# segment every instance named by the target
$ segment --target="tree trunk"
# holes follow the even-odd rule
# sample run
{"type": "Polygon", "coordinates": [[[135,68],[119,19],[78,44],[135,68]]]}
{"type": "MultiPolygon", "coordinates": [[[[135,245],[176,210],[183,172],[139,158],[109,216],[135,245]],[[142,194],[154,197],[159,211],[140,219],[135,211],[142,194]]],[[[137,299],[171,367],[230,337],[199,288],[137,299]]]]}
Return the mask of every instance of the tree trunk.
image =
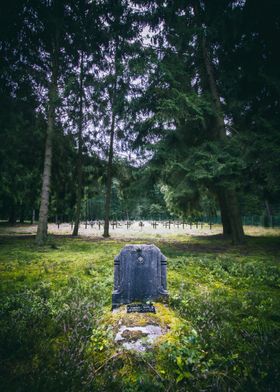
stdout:
{"type": "Polygon", "coordinates": [[[227,189],[225,192],[226,203],[227,205],[227,210],[229,218],[231,229],[231,237],[233,244],[239,244],[243,242],[244,242],[244,233],[241,216],[239,208],[239,206],[235,189],[227,189]]]}
{"type": "Polygon", "coordinates": [[[206,72],[206,77],[209,90],[211,94],[212,106],[214,114],[215,124],[213,131],[213,136],[215,139],[226,140],[226,132],[224,123],[224,119],[219,95],[217,86],[216,81],[214,77],[214,72],[211,60],[210,60],[206,44],[206,39],[203,33],[202,42],[202,51],[204,64],[206,72]]]}
{"type": "Polygon", "coordinates": [[[53,138],[55,119],[55,110],[57,94],[57,78],[58,64],[57,57],[58,51],[57,47],[53,50],[57,53],[53,53],[52,64],[52,74],[49,95],[48,117],[47,120],[47,134],[45,148],[45,153],[43,175],[41,193],[41,200],[39,214],[39,220],[37,230],[36,241],[38,245],[43,245],[47,238],[48,213],[49,201],[50,188],[51,174],[52,154],[53,142],[53,138]]]}
{"type": "Polygon", "coordinates": [[[25,209],[23,204],[21,202],[20,207],[20,223],[23,224],[24,224],[25,216],[25,209]]]}
{"type": "Polygon", "coordinates": [[[33,208],[31,218],[31,223],[32,225],[35,221],[35,211],[33,208]]]}
{"type": "Polygon", "coordinates": [[[270,217],[272,216],[271,210],[268,200],[265,200],[265,207],[267,215],[270,217]]]}
{"type": "MultiPolygon", "coordinates": [[[[235,188],[233,187],[229,189],[224,188],[220,191],[224,194],[219,199],[224,233],[230,233],[232,240],[234,244],[242,243],[244,240],[244,232],[235,188]]],[[[207,48],[205,34],[203,34],[202,41],[202,52],[208,86],[211,96],[215,122],[213,137],[217,140],[225,141],[227,137],[224,123],[224,119],[217,86],[212,65],[207,48]]]]}
{"type": "Polygon", "coordinates": [[[82,142],[83,120],[83,88],[84,66],[84,57],[82,51],[80,62],[80,78],[79,85],[80,89],[79,94],[79,118],[78,141],[78,146],[77,169],[77,179],[76,202],[76,207],[75,220],[74,227],[72,235],[77,237],[79,228],[80,220],[81,207],[82,191],[82,178],[83,174],[82,153],[82,142]]]}
{"type": "Polygon", "coordinates": [[[106,189],[104,219],[104,228],[103,237],[106,238],[110,237],[109,232],[110,211],[111,205],[112,181],[112,171],[114,148],[114,140],[115,130],[116,114],[115,110],[117,87],[117,82],[118,72],[117,68],[118,54],[119,38],[117,35],[115,43],[114,68],[114,82],[112,94],[111,105],[112,116],[111,117],[110,142],[109,147],[109,152],[107,170],[107,178],[106,189]]]}
{"type": "Polygon", "coordinates": [[[265,212],[263,222],[263,226],[266,227],[273,227],[273,221],[271,209],[269,204],[268,200],[265,200],[265,212]]]}
{"type": "Polygon", "coordinates": [[[109,156],[108,158],[107,173],[106,194],[105,201],[105,209],[104,226],[104,230],[103,237],[107,238],[110,236],[109,233],[110,210],[111,204],[112,182],[112,175],[113,153],[113,145],[114,141],[115,125],[115,114],[113,109],[112,116],[110,135],[109,156]]]}
{"type": "Polygon", "coordinates": [[[227,209],[227,205],[224,193],[224,190],[219,190],[217,191],[218,197],[218,199],[220,207],[221,214],[221,218],[223,229],[223,235],[226,236],[231,236],[231,226],[229,217],[227,209]]]}
{"type": "Polygon", "coordinates": [[[10,225],[15,225],[16,223],[16,207],[14,201],[12,201],[10,205],[9,212],[9,219],[8,221],[10,225]]]}

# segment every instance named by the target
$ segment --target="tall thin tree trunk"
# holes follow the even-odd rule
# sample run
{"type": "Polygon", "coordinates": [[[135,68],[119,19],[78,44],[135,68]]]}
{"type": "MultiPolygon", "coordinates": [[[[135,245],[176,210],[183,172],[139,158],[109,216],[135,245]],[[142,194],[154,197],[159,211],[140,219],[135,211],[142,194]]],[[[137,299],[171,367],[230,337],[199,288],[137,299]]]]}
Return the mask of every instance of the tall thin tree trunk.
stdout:
{"type": "MultiPolygon", "coordinates": [[[[220,191],[224,194],[219,196],[222,201],[222,206],[220,203],[221,213],[224,218],[222,222],[224,226],[223,225],[224,232],[230,232],[231,237],[234,244],[242,243],[244,240],[244,234],[242,222],[235,188],[233,186],[229,189],[224,188],[220,191]],[[229,222],[230,230],[228,224],[229,222]]],[[[214,138],[224,141],[227,139],[226,132],[221,104],[216,81],[214,76],[214,72],[207,48],[205,35],[203,33],[202,42],[202,53],[209,89],[211,94],[213,109],[215,116],[216,124],[214,132],[214,138]]]]}
{"type": "Polygon", "coordinates": [[[112,116],[110,134],[109,156],[108,158],[107,173],[106,193],[105,202],[105,211],[104,226],[104,230],[103,237],[108,238],[109,236],[109,230],[110,210],[111,204],[112,182],[112,175],[113,153],[113,148],[115,129],[115,116],[114,109],[112,109],[112,116]]]}
{"type": "Polygon", "coordinates": [[[25,219],[25,209],[23,203],[21,203],[20,206],[20,223],[23,224],[25,219]]]}
{"type": "Polygon", "coordinates": [[[264,226],[267,227],[272,227],[273,225],[272,213],[271,210],[268,200],[265,200],[265,204],[266,216],[264,220],[264,226]],[[267,220],[266,218],[267,216],[267,220]]]}
{"type": "Polygon", "coordinates": [[[35,209],[32,210],[31,221],[31,223],[32,225],[35,221],[35,209]]]}
{"type": "Polygon", "coordinates": [[[12,200],[10,205],[9,212],[9,221],[8,219],[9,224],[14,225],[16,224],[16,205],[14,201],[15,200],[12,200]]]}
{"type": "Polygon", "coordinates": [[[114,148],[115,125],[116,121],[116,111],[115,107],[116,103],[117,83],[118,71],[118,64],[117,66],[118,54],[119,38],[117,35],[115,43],[114,68],[114,81],[112,94],[111,105],[111,121],[110,136],[109,151],[107,169],[107,173],[106,194],[105,198],[104,219],[104,228],[103,237],[106,238],[110,237],[109,232],[110,213],[111,205],[112,183],[112,171],[114,148]]]}
{"type": "Polygon", "coordinates": [[[78,146],[77,169],[77,180],[76,199],[76,203],[75,222],[73,231],[72,235],[77,237],[79,228],[80,220],[81,209],[82,189],[83,163],[82,165],[82,142],[83,120],[83,88],[84,66],[84,55],[82,50],[80,62],[80,69],[79,92],[79,118],[78,141],[78,146]]]}
{"type": "Polygon", "coordinates": [[[57,52],[57,48],[56,46],[53,50],[57,53],[53,53],[52,60],[52,73],[49,94],[48,116],[47,121],[47,134],[45,148],[45,153],[43,175],[42,181],[41,196],[41,200],[39,214],[39,220],[37,230],[36,241],[38,245],[44,244],[47,238],[48,215],[49,199],[50,190],[51,172],[52,159],[53,139],[55,120],[55,110],[57,94],[57,75],[58,69],[57,52]]]}

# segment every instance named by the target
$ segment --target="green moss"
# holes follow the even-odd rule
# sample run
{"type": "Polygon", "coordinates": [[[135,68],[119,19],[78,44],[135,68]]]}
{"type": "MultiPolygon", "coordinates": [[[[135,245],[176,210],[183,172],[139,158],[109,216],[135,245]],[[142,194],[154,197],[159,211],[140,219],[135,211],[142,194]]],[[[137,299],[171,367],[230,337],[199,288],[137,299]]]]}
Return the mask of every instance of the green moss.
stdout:
{"type": "Polygon", "coordinates": [[[0,252],[0,271],[1,275],[0,296],[1,305],[0,336],[5,378],[1,380],[4,390],[47,390],[57,390],[57,385],[61,385],[62,390],[136,391],[171,390],[177,391],[218,390],[216,385],[223,385],[222,390],[276,390],[279,369],[280,299],[279,236],[249,237],[245,245],[235,248],[220,238],[196,238],[175,236],[155,243],[168,258],[168,288],[170,295],[169,306],[156,304],[157,314],[127,314],[124,306],[117,312],[111,312],[111,296],[113,284],[113,258],[126,243],[112,240],[93,241],[80,239],[52,237],[48,246],[37,248],[32,238],[27,239],[2,238],[0,252]],[[167,332],[155,342],[153,349],[143,354],[122,351],[114,341],[114,334],[119,325],[160,325],[167,332]]]}
{"type": "Polygon", "coordinates": [[[140,339],[143,338],[147,337],[148,334],[138,330],[128,330],[126,329],[122,334],[123,338],[127,341],[132,342],[140,339]]]}

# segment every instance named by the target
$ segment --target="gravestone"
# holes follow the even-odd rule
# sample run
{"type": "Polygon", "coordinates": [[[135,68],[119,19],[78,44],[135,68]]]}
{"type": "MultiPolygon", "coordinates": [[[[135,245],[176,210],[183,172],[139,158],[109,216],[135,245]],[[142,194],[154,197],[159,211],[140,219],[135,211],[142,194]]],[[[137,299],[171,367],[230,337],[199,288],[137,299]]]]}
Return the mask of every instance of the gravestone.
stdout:
{"type": "Polygon", "coordinates": [[[167,269],[167,259],[155,245],[126,245],[121,251],[114,261],[114,290],[112,296],[112,307],[113,309],[123,304],[128,304],[134,301],[145,302],[153,300],[166,300],[168,297],[166,277],[167,269]]]}
{"type": "Polygon", "coordinates": [[[132,223],[129,221],[126,222],[127,229],[129,229],[132,223]]]}

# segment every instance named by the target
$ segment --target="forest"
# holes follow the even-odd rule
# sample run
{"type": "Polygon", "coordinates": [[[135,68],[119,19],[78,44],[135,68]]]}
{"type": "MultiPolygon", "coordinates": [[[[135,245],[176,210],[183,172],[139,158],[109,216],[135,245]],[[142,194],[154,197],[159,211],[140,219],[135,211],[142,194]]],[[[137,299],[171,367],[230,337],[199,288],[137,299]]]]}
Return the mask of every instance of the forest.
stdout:
{"type": "Polygon", "coordinates": [[[0,2],[0,316],[0,381],[5,391],[272,391],[278,391],[280,374],[279,342],[280,230],[280,2],[275,0],[128,0],[13,0],[0,2]],[[169,311],[158,308],[162,324],[172,326],[165,340],[143,354],[118,350],[114,341],[116,319],[110,313],[114,258],[123,246],[134,242],[155,243],[168,258],[169,311]]]}

